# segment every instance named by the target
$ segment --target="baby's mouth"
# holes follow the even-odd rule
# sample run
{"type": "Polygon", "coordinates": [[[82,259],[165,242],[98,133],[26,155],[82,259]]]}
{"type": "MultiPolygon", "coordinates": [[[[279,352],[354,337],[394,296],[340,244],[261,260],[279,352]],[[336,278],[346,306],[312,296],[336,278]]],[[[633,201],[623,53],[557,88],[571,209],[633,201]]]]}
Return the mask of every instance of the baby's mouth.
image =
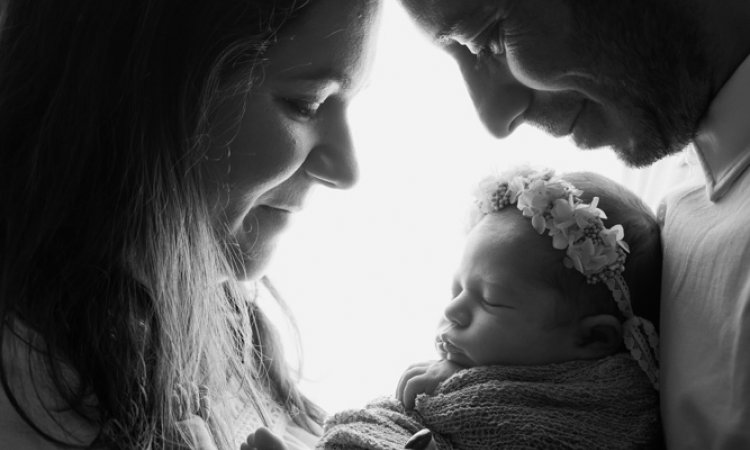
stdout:
{"type": "Polygon", "coordinates": [[[445,335],[440,335],[436,337],[435,345],[438,352],[443,358],[448,354],[462,353],[460,349],[453,344],[447,339],[445,335]]]}

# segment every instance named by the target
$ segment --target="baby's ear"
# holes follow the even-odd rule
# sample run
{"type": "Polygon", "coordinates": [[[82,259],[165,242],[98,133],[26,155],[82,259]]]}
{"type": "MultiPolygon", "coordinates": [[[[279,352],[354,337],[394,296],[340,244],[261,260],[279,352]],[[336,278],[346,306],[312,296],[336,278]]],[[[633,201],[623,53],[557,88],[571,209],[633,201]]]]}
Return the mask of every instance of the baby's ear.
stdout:
{"type": "Polygon", "coordinates": [[[581,338],[579,342],[579,351],[583,351],[583,356],[588,359],[598,359],[616,353],[621,347],[623,343],[622,326],[619,320],[615,316],[606,314],[583,317],[580,321],[581,338]]]}

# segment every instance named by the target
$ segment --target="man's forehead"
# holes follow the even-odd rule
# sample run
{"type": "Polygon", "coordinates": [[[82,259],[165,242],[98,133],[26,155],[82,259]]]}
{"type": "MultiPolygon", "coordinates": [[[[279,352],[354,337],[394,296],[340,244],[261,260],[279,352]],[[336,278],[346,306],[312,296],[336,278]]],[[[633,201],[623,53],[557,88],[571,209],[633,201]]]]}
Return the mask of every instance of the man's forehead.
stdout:
{"type": "Polygon", "coordinates": [[[406,7],[424,29],[435,39],[442,40],[462,32],[476,23],[484,21],[487,17],[493,15],[503,0],[403,0],[406,7]]]}

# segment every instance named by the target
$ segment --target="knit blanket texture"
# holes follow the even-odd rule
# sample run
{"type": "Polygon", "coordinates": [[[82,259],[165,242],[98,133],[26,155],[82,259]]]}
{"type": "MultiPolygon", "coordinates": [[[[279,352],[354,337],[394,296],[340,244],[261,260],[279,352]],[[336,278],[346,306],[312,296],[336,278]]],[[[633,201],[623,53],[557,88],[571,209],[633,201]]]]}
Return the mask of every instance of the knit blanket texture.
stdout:
{"type": "Polygon", "coordinates": [[[575,361],[543,366],[492,366],[471,368],[459,372],[441,384],[433,395],[418,395],[414,412],[407,412],[395,398],[384,398],[376,400],[363,409],[339,412],[327,420],[323,437],[316,448],[323,449],[350,449],[391,450],[402,449],[409,438],[420,429],[429,428],[433,433],[438,449],[638,449],[663,448],[658,408],[658,395],[636,362],[625,353],[594,361],[575,361]]]}

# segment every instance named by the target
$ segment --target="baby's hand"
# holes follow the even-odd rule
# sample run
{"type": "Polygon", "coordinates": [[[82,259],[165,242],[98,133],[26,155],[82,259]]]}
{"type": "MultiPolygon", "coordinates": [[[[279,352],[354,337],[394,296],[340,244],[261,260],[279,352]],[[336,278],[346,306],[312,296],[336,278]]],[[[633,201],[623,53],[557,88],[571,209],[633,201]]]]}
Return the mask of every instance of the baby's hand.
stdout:
{"type": "Polygon", "coordinates": [[[248,436],[246,442],[242,444],[240,450],[287,450],[287,448],[281,439],[265,427],[260,427],[253,433],[248,436]]]}
{"type": "Polygon", "coordinates": [[[399,381],[396,393],[396,398],[401,401],[408,411],[414,408],[416,396],[421,393],[428,394],[432,394],[440,383],[463,368],[456,364],[446,360],[440,360],[420,363],[410,366],[401,377],[399,381]]]}

